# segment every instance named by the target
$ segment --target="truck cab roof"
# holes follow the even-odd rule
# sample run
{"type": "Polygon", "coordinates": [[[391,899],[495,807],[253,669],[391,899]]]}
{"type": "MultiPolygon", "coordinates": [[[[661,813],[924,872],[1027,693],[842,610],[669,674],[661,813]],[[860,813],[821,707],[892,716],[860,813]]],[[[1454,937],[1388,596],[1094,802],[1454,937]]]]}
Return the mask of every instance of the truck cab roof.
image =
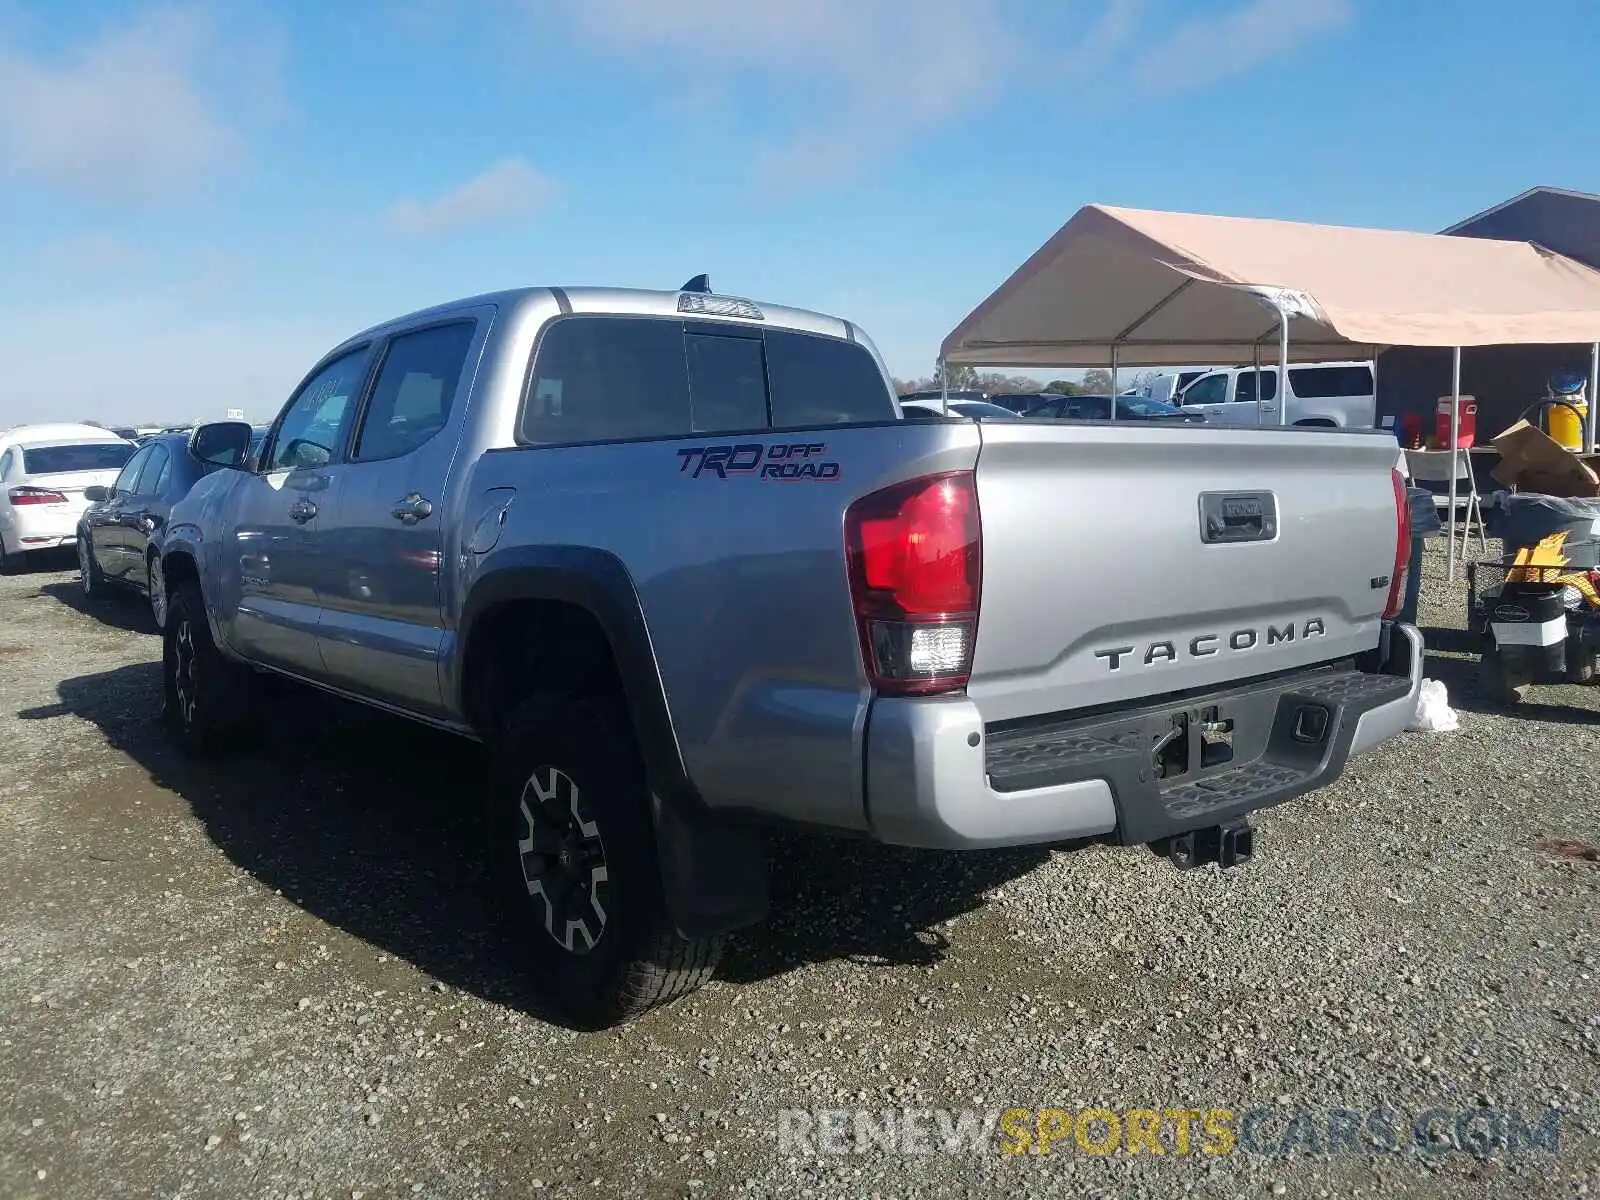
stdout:
{"type": "Polygon", "coordinates": [[[560,314],[605,314],[710,319],[757,326],[778,327],[871,344],[852,322],[817,312],[737,297],[705,292],[624,288],[620,287],[542,285],[503,290],[450,301],[385,321],[345,340],[343,346],[380,336],[392,329],[491,305],[513,320],[537,312],[542,317],[552,304],[560,314]]]}

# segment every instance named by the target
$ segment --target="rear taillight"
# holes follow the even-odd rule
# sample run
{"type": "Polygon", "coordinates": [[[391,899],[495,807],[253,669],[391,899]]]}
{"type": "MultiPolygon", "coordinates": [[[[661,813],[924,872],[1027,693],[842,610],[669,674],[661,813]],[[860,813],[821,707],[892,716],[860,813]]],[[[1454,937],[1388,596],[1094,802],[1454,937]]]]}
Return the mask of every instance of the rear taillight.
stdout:
{"type": "Polygon", "coordinates": [[[24,486],[10,488],[8,495],[12,506],[63,504],[67,502],[66,496],[60,492],[48,489],[24,486]]]}
{"type": "Polygon", "coordinates": [[[845,520],[849,578],[865,670],[875,690],[887,695],[922,695],[960,690],[970,678],[977,625],[981,577],[981,529],[974,475],[968,470],[913,479],[865,496],[848,507],[845,520]]]}
{"type": "Polygon", "coordinates": [[[1392,478],[1396,515],[1396,542],[1389,594],[1383,613],[1383,619],[1393,619],[1399,615],[1405,598],[1411,547],[1411,531],[1410,510],[1407,483],[1399,469],[1393,469],[1392,478]]]}

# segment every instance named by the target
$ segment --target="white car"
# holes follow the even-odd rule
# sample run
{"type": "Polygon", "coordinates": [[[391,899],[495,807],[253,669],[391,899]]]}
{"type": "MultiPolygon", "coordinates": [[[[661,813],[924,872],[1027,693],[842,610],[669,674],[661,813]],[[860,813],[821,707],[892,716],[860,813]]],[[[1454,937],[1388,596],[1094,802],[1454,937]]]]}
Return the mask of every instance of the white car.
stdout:
{"type": "MultiPolygon", "coordinates": [[[[1376,406],[1374,364],[1367,360],[1290,365],[1286,424],[1305,427],[1364,429],[1376,425],[1376,406]]],[[[1263,394],[1258,400],[1255,369],[1247,366],[1225,368],[1201,375],[1185,387],[1175,402],[1187,409],[1199,409],[1211,424],[1280,425],[1280,399],[1277,367],[1262,367],[1263,394]]]]}
{"type": "Polygon", "coordinates": [[[96,425],[64,424],[23,425],[0,434],[0,572],[19,567],[28,553],[75,544],[78,520],[88,504],[83,493],[90,486],[110,486],[138,448],[134,443],[96,425]]]}
{"type": "Polygon", "coordinates": [[[974,419],[1017,418],[1019,414],[996,404],[984,401],[952,399],[948,404],[948,414],[941,412],[938,400],[901,400],[902,416],[907,419],[924,419],[939,418],[946,415],[974,419]]]}

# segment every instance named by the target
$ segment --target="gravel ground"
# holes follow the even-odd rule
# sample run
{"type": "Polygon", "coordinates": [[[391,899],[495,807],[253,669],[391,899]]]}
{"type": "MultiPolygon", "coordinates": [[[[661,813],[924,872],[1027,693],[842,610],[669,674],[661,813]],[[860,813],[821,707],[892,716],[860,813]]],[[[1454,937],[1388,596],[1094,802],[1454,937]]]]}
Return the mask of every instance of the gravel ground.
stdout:
{"type": "Polygon", "coordinates": [[[1496,712],[1473,697],[1462,606],[1431,552],[1421,620],[1463,722],[1459,734],[1411,734],[1353,764],[1339,784],[1260,817],[1257,860],[1240,871],[1180,873],[1141,849],[939,855],[804,840],[777,847],[778,915],[741,939],[712,985],[615,1032],[579,1035],[539,1018],[484,900],[465,811],[482,763],[472,747],[286,689],[274,721],[273,749],[212,766],[172,755],[157,726],[159,645],[136,602],[81,603],[70,563],[0,580],[0,873],[0,1196],[268,1196],[343,1197],[597,1195],[1565,1196],[1600,1193],[1596,913],[1600,866],[1559,850],[1550,839],[1600,845],[1600,807],[1583,769],[1600,759],[1600,691],[1547,687],[1517,712],[1496,712]],[[1068,1138],[1047,1155],[846,1155],[779,1154],[779,1109],[1086,1107],[1269,1109],[1274,1141],[1294,1110],[1391,1108],[1404,1123],[1430,1107],[1561,1114],[1559,1150],[1472,1156],[1443,1139],[1390,1154],[1175,1154],[1084,1154],[1068,1138]]]}

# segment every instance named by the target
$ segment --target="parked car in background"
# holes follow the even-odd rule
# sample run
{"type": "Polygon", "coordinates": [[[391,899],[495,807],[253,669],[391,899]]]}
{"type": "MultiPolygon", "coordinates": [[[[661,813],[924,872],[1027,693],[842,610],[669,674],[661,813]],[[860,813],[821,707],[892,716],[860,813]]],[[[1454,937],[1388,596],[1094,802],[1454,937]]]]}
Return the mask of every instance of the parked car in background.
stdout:
{"type": "MultiPolygon", "coordinates": [[[[1107,395],[1085,395],[1081,396],[1056,396],[1023,414],[1027,419],[1052,419],[1106,421],[1111,419],[1111,397],[1107,395]]],[[[1201,423],[1206,420],[1203,415],[1136,395],[1123,395],[1116,398],[1116,419],[1120,421],[1201,423]]]]}
{"type": "MultiPolygon", "coordinates": [[[[1018,419],[1019,414],[1010,409],[988,401],[952,400],[948,404],[948,415],[973,419],[1018,419]]],[[[941,411],[939,399],[932,400],[901,401],[902,416],[907,419],[937,419],[947,414],[941,411]]]]}
{"type": "MultiPolygon", "coordinates": [[[[977,389],[952,389],[947,394],[950,400],[985,402],[995,399],[990,393],[977,389]]],[[[941,398],[942,393],[937,389],[910,392],[897,397],[902,404],[908,402],[926,402],[931,400],[937,404],[941,398]]]]}
{"type": "Polygon", "coordinates": [[[1290,365],[1286,421],[1281,421],[1277,366],[1261,368],[1261,396],[1257,397],[1257,372],[1253,366],[1223,368],[1199,376],[1181,392],[1178,403],[1187,410],[1203,412],[1209,422],[1230,424],[1261,425],[1287,424],[1308,427],[1371,429],[1376,423],[1375,373],[1372,360],[1290,365]]]}
{"type": "Polygon", "coordinates": [[[130,589],[147,598],[156,628],[165,628],[166,592],[162,574],[161,552],[172,507],[205,475],[219,468],[219,464],[202,462],[190,453],[187,434],[160,434],[145,440],[110,485],[86,488],[85,499],[90,502],[78,522],[76,541],[82,591],[87,598],[96,599],[113,586],[130,589]]]}
{"type": "Polygon", "coordinates": [[[78,519],[87,505],[85,488],[112,483],[136,450],[135,444],[101,427],[73,423],[22,425],[0,435],[0,571],[20,568],[30,553],[74,544],[78,519]]]}

